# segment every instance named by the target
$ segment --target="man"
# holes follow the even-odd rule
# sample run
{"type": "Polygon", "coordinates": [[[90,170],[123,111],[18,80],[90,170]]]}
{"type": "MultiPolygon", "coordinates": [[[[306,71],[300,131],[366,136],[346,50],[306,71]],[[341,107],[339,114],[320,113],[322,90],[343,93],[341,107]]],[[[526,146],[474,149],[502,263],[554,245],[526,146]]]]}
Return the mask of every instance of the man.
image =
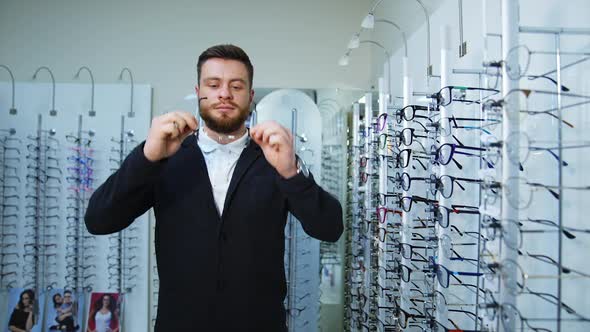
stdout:
{"type": "Polygon", "coordinates": [[[160,281],[160,290],[156,331],[286,331],[286,315],[283,303],[286,293],[284,269],[284,230],[288,212],[294,213],[309,236],[325,241],[336,242],[343,231],[341,206],[338,201],[322,189],[298,162],[293,149],[293,138],[291,132],[275,122],[264,122],[248,130],[245,125],[254,93],[252,89],[253,67],[245,51],[233,45],[218,45],[208,49],[200,55],[197,66],[198,80],[196,90],[200,105],[200,113],[205,125],[199,130],[196,118],[187,112],[173,112],[154,118],[146,141],[133,150],[121,166],[91,197],[85,218],[88,230],[94,234],[107,234],[122,230],[153,206],[156,219],[155,242],[160,281]]]}
{"type": "Polygon", "coordinates": [[[61,330],[71,332],[78,330],[79,326],[75,324],[76,307],[74,307],[74,303],[72,301],[72,292],[69,290],[65,290],[64,293],[61,305],[57,310],[58,315],[55,320],[59,323],[58,329],[61,330]]]}

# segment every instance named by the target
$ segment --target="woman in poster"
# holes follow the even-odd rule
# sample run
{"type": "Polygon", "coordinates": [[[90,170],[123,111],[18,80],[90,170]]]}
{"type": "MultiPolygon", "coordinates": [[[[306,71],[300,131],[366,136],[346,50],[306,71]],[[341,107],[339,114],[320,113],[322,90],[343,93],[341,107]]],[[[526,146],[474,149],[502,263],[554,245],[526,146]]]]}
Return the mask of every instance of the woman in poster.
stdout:
{"type": "Polygon", "coordinates": [[[88,332],[119,332],[119,327],[118,316],[116,308],[116,299],[111,296],[111,294],[103,294],[93,305],[88,320],[88,332]]]}
{"type": "Polygon", "coordinates": [[[35,323],[34,308],[35,295],[31,288],[23,291],[20,295],[19,300],[10,317],[8,327],[9,331],[14,332],[29,332],[33,327],[35,323]]]}

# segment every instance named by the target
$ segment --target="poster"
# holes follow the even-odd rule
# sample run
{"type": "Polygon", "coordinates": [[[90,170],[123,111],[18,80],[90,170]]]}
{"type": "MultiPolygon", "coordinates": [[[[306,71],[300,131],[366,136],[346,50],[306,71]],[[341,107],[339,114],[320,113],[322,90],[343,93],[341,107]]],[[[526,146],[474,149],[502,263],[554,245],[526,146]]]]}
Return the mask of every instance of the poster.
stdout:
{"type": "Polygon", "coordinates": [[[88,308],[87,332],[120,332],[121,312],[121,307],[123,296],[118,293],[108,293],[95,292],[91,293],[89,309],[88,308]]]}

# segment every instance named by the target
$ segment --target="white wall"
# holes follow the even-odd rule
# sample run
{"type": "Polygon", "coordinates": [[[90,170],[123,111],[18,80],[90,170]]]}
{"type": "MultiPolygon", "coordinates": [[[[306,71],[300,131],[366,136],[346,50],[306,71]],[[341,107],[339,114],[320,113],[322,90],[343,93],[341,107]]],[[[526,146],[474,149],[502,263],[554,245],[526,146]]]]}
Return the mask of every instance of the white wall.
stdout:
{"type": "MultiPolygon", "coordinates": [[[[153,113],[159,114],[176,107],[191,108],[192,104],[184,101],[183,97],[193,92],[196,79],[196,59],[201,52],[211,45],[221,43],[234,43],[244,48],[250,56],[255,68],[254,87],[329,88],[364,88],[369,75],[365,66],[338,67],[337,62],[350,36],[349,22],[359,22],[367,5],[364,1],[353,0],[251,1],[230,0],[221,2],[180,0],[164,2],[155,0],[105,1],[79,1],[65,0],[45,1],[0,1],[0,63],[12,67],[18,81],[28,81],[38,66],[45,65],[53,69],[59,82],[69,82],[79,66],[88,65],[94,72],[98,83],[114,83],[122,67],[132,68],[137,83],[147,83],[153,86],[153,113]]],[[[359,55],[360,62],[367,64],[368,55],[359,55]]],[[[0,74],[0,80],[8,81],[7,74],[0,74]]]]}

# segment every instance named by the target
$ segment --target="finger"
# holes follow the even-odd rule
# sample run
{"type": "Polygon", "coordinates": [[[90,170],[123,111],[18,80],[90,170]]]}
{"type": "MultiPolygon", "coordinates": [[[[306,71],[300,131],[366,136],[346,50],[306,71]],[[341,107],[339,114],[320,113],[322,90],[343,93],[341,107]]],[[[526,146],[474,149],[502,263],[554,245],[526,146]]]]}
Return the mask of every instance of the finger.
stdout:
{"type": "MultiPolygon", "coordinates": [[[[180,140],[183,141],[189,136],[193,134],[194,134],[195,131],[191,130],[187,130],[185,133],[181,133],[180,136],[180,140]]],[[[189,128],[188,126],[185,128],[189,128]]]]}
{"type": "Polygon", "coordinates": [[[168,123],[176,122],[179,126],[180,128],[184,128],[185,125],[186,127],[186,121],[179,113],[181,112],[170,112],[161,116],[159,120],[160,120],[160,124],[164,125],[168,123]]]}
{"type": "Polygon", "coordinates": [[[269,145],[275,149],[276,151],[290,147],[288,137],[280,134],[273,134],[269,139],[269,145]]]}
{"type": "Polygon", "coordinates": [[[174,129],[170,134],[169,130],[167,136],[172,139],[177,139],[182,141],[189,136],[194,132],[191,128],[187,123],[184,116],[181,115],[180,112],[174,112],[168,116],[166,121],[172,121],[163,124],[163,128],[169,129],[169,123],[171,123],[174,129]]]}
{"type": "Polygon", "coordinates": [[[175,120],[177,117],[178,116],[174,113],[176,112],[168,112],[158,117],[159,122],[162,124],[164,124],[175,121],[175,120]]]}
{"type": "Polygon", "coordinates": [[[263,122],[256,125],[250,129],[250,134],[253,139],[259,143],[258,141],[261,139],[261,134],[263,130],[267,127],[267,122],[263,122]]]}
{"type": "Polygon", "coordinates": [[[275,145],[280,143],[284,144],[288,144],[288,136],[285,131],[281,130],[281,128],[277,126],[270,126],[264,130],[263,135],[263,139],[262,139],[265,144],[275,145]]]}
{"type": "Polygon", "coordinates": [[[292,137],[291,131],[285,127],[278,123],[274,121],[270,121],[270,126],[283,133],[288,140],[288,143],[292,145],[293,140],[292,137]]]}
{"type": "Polygon", "coordinates": [[[270,137],[276,133],[276,130],[273,128],[268,126],[262,130],[259,135],[261,136],[261,139],[264,145],[269,144],[270,138],[270,137]]]}
{"type": "Polygon", "coordinates": [[[179,138],[180,134],[179,128],[177,122],[174,121],[163,124],[161,127],[162,132],[169,138],[174,139],[179,138]]]}
{"type": "Polygon", "coordinates": [[[198,122],[195,116],[192,114],[188,112],[178,112],[179,115],[186,121],[187,125],[190,129],[194,131],[197,130],[198,126],[198,122]]]}
{"type": "Polygon", "coordinates": [[[280,144],[280,141],[283,140],[281,135],[275,134],[271,134],[268,139],[268,144],[272,147],[277,147],[278,144],[280,144]]]}
{"type": "Polygon", "coordinates": [[[256,126],[250,129],[250,134],[251,136],[258,145],[262,145],[263,143],[262,139],[264,130],[268,127],[268,121],[256,125],[256,126]]]}
{"type": "Polygon", "coordinates": [[[172,115],[172,122],[174,122],[176,123],[180,133],[185,133],[186,130],[190,130],[190,128],[188,126],[187,122],[184,117],[180,115],[180,112],[173,112],[172,115]]]}
{"type": "Polygon", "coordinates": [[[250,131],[250,135],[251,137],[258,146],[262,145],[262,142],[260,136],[257,131],[251,132],[253,131],[250,131]]]}

